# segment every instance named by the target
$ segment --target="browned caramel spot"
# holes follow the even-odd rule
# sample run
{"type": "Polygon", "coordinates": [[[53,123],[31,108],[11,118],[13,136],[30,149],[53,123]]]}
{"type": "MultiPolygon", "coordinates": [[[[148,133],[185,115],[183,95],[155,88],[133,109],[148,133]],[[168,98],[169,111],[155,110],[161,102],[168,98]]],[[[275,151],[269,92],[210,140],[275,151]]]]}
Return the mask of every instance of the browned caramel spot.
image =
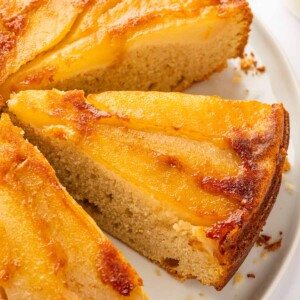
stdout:
{"type": "Polygon", "coordinates": [[[45,81],[51,82],[53,81],[53,77],[55,73],[55,68],[53,67],[45,67],[45,68],[32,74],[27,76],[24,80],[19,83],[20,88],[25,87],[29,85],[36,84],[40,84],[45,81]]]}
{"type": "Polygon", "coordinates": [[[108,284],[112,286],[117,292],[124,296],[129,296],[131,292],[135,287],[137,285],[142,285],[142,281],[130,266],[129,264],[122,260],[121,260],[118,252],[112,244],[108,240],[104,239],[99,242],[99,252],[97,256],[96,266],[100,276],[104,284],[108,284]]]}
{"type": "Polygon", "coordinates": [[[92,0],[73,0],[73,5],[76,7],[81,7],[83,8],[88,4],[94,1],[92,0]]]}
{"type": "Polygon", "coordinates": [[[227,234],[233,230],[238,227],[241,228],[245,220],[249,216],[249,212],[245,209],[238,209],[231,214],[228,219],[223,221],[217,222],[217,224],[211,229],[207,231],[207,237],[220,240],[222,244],[222,242],[225,238],[227,234]]]}
{"type": "Polygon", "coordinates": [[[15,48],[16,42],[16,38],[14,34],[10,32],[4,31],[0,31],[0,50],[1,58],[4,54],[5,55],[13,49],[15,48]]]}
{"type": "Polygon", "coordinates": [[[211,177],[203,177],[201,181],[199,182],[202,188],[208,192],[215,194],[222,194],[226,196],[241,202],[242,201],[246,203],[247,201],[252,202],[254,198],[256,191],[255,181],[249,175],[242,178],[234,177],[230,177],[222,179],[219,179],[211,177]]]}
{"type": "MultiPolygon", "coordinates": [[[[93,130],[93,122],[98,120],[102,118],[109,118],[113,116],[107,112],[99,110],[95,107],[85,101],[84,92],[82,91],[73,91],[65,94],[63,99],[64,105],[72,104],[75,109],[75,111],[72,117],[72,121],[78,126],[77,130],[82,133],[88,133],[93,130]]],[[[62,114],[64,110],[58,110],[59,113],[62,114]]]]}
{"type": "Polygon", "coordinates": [[[15,33],[17,35],[24,31],[28,23],[28,21],[25,15],[17,15],[4,22],[4,26],[10,31],[15,33]]]}
{"type": "Polygon", "coordinates": [[[68,102],[73,104],[74,108],[79,112],[81,111],[87,113],[85,114],[89,114],[91,118],[95,119],[99,119],[103,117],[108,117],[112,116],[109,113],[102,111],[99,110],[92,105],[88,103],[85,101],[84,92],[82,91],[75,91],[67,93],[64,96],[63,101],[68,102]]]}
{"type": "Polygon", "coordinates": [[[177,131],[181,129],[183,127],[181,126],[172,126],[175,131],[177,131]]]}
{"type": "Polygon", "coordinates": [[[161,154],[156,156],[157,161],[171,168],[178,168],[176,169],[181,170],[183,167],[180,161],[175,156],[167,155],[163,155],[161,154]]]}
{"type": "MultiPolygon", "coordinates": [[[[257,162],[267,151],[271,142],[270,138],[258,136],[252,138],[238,137],[230,140],[231,146],[236,153],[242,158],[242,164],[238,175],[227,177],[220,179],[208,176],[204,177],[196,176],[196,179],[201,188],[211,193],[224,195],[232,199],[234,199],[240,202],[242,206],[250,210],[256,205],[254,202],[258,194],[260,188],[260,184],[264,176],[264,172],[258,168],[257,162]]],[[[237,134],[241,135],[243,134],[239,133],[237,134]]]]}

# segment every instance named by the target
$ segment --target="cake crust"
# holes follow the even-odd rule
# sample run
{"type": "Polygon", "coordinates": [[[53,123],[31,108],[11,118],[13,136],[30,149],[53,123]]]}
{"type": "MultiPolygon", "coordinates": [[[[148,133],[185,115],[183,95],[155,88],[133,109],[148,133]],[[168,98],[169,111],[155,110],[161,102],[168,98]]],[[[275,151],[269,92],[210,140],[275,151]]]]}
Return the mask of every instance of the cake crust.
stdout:
{"type": "MultiPolygon", "coordinates": [[[[242,218],[243,212],[235,216],[232,221],[239,224],[242,229],[239,234],[235,237],[224,238],[221,245],[222,249],[221,252],[226,253],[225,258],[229,263],[230,267],[227,276],[216,288],[217,290],[221,290],[231,278],[245,259],[256,241],[259,232],[261,232],[274,205],[280,188],[284,163],[289,143],[290,131],[289,124],[289,115],[287,111],[283,110],[283,115],[274,116],[273,120],[274,124],[278,122],[283,124],[283,126],[278,128],[274,136],[276,140],[281,141],[278,153],[276,157],[276,167],[273,176],[263,199],[256,209],[255,208],[248,218],[246,217],[246,222],[242,218]]],[[[268,151],[264,151],[264,155],[268,156],[268,151]]]]}

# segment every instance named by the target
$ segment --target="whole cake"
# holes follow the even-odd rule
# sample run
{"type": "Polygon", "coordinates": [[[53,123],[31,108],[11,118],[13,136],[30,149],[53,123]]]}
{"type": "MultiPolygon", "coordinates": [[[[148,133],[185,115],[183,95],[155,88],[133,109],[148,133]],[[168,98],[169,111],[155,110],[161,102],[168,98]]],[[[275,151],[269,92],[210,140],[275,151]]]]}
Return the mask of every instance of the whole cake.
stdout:
{"type": "Polygon", "coordinates": [[[279,190],[283,164],[288,146],[289,132],[288,115],[281,104],[268,105],[254,101],[241,101],[225,100],[218,97],[197,96],[174,93],[148,92],[109,92],[85,97],[82,91],[63,92],[56,90],[43,91],[24,91],[13,95],[7,104],[15,122],[25,130],[27,138],[42,151],[56,170],[58,176],[71,194],[92,215],[102,228],[176,276],[182,278],[195,278],[204,284],[215,286],[218,290],[222,289],[240,265],[253,245],[271,210],[279,190]]]}
{"type": "Polygon", "coordinates": [[[141,287],[142,281],[137,274],[120,253],[103,234],[91,218],[70,196],[60,184],[52,168],[40,152],[36,148],[23,138],[21,129],[13,126],[8,116],[3,114],[0,121],[0,249],[0,300],[52,300],[56,299],[75,300],[111,300],[120,299],[144,300],[148,299],[141,287]]]}
{"type": "Polygon", "coordinates": [[[145,90],[178,91],[190,86],[193,82],[203,80],[213,73],[224,68],[227,60],[241,55],[247,42],[252,16],[246,0],[179,0],[129,0],[89,0],[82,1],[30,0],[25,3],[5,0],[0,3],[0,93],[7,99],[10,93],[27,89],[42,89],[54,87],[64,90],[73,89],[82,89],[89,93],[107,90],[145,90]]]}

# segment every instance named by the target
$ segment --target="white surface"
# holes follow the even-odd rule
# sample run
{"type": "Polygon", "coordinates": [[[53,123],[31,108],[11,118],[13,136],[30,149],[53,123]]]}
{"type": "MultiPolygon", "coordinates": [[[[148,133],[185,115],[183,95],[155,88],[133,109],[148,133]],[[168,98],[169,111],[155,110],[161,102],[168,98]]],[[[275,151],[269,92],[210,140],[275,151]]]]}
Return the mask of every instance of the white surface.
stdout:
{"type": "Polygon", "coordinates": [[[288,9],[285,3],[285,0],[248,0],[252,9],[253,9],[254,14],[258,16],[260,20],[262,20],[267,27],[269,31],[277,40],[280,46],[284,51],[289,61],[299,83],[300,83],[300,19],[296,18],[288,9]]]}
{"type": "Polygon", "coordinates": [[[300,1],[298,0],[285,0],[286,3],[292,13],[299,18],[300,18],[300,1]]]}
{"type": "MultiPolygon", "coordinates": [[[[273,253],[268,253],[266,259],[261,258],[262,248],[254,247],[239,270],[245,279],[237,285],[233,285],[232,281],[220,292],[216,292],[213,288],[201,286],[198,282],[190,280],[184,283],[179,282],[161,270],[161,276],[157,276],[155,271],[159,268],[152,264],[119,242],[115,242],[139,273],[144,280],[145,288],[152,300],[172,300],[201,299],[200,293],[206,294],[204,299],[220,299],[229,300],[239,299],[243,300],[268,298],[275,299],[273,292],[281,278],[291,258],[291,253],[296,247],[296,237],[299,233],[300,223],[300,201],[296,201],[300,198],[299,189],[290,195],[282,185],[278,199],[265,227],[264,232],[276,240],[280,237],[278,232],[283,231],[283,243],[281,248],[273,253]],[[253,279],[246,278],[247,273],[254,273],[257,277],[253,279]]],[[[218,94],[224,97],[234,99],[257,99],[267,103],[282,102],[291,114],[291,139],[289,153],[289,159],[293,167],[287,176],[287,180],[296,186],[300,179],[296,170],[300,170],[300,132],[297,128],[300,116],[300,95],[287,63],[277,46],[262,25],[256,20],[254,24],[247,52],[254,51],[259,64],[266,65],[267,72],[258,76],[252,76],[250,72],[248,76],[243,75],[243,81],[234,84],[232,80],[238,74],[234,69],[238,61],[230,62],[228,69],[221,73],[215,75],[209,80],[193,86],[188,92],[199,94],[218,94]]],[[[286,292],[279,297],[283,299],[298,299],[296,298],[286,298],[286,292]]],[[[281,293],[282,289],[275,293],[281,293]]]]}
{"type": "MultiPolygon", "coordinates": [[[[300,81],[300,19],[298,19],[293,15],[290,12],[286,7],[284,0],[249,0],[251,6],[254,12],[265,24],[270,32],[277,40],[279,44],[283,49],[297,78],[299,85],[300,81]]],[[[300,243],[298,246],[292,259],[283,277],[280,281],[277,287],[269,297],[270,300],[280,300],[284,299],[291,300],[296,300],[300,299],[300,243]]],[[[298,117],[298,128],[300,128],[298,117]]],[[[300,0],[295,0],[299,2],[300,0]]]]}

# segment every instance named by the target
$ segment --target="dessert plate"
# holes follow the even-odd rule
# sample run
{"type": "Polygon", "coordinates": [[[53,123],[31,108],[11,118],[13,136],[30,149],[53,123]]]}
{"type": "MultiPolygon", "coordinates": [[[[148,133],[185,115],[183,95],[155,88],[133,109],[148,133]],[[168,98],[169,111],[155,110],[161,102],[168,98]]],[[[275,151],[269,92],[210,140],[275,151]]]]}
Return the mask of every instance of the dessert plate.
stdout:
{"type": "Polygon", "coordinates": [[[255,246],[251,251],[235,276],[222,291],[218,292],[211,287],[206,287],[194,280],[183,282],[175,279],[157,266],[133,251],[120,242],[112,238],[113,241],[139,273],[144,281],[145,289],[152,300],[169,300],[224,299],[229,300],[267,299],[285,271],[299,240],[300,234],[300,204],[299,199],[300,193],[296,186],[300,179],[300,175],[295,171],[300,169],[300,130],[297,130],[300,117],[300,93],[290,68],[279,47],[260,21],[255,18],[252,27],[249,44],[245,53],[254,53],[257,65],[266,67],[266,72],[256,74],[254,71],[249,71],[247,75],[239,69],[239,59],[231,60],[227,69],[213,76],[207,81],[196,84],[184,92],[195,94],[219,95],[224,98],[235,99],[255,99],[269,103],[282,102],[290,114],[291,126],[291,136],[288,157],[292,167],[290,171],[285,174],[277,201],[262,233],[272,237],[271,243],[282,238],[282,246],[274,252],[268,252],[262,247],[255,246]]]}

